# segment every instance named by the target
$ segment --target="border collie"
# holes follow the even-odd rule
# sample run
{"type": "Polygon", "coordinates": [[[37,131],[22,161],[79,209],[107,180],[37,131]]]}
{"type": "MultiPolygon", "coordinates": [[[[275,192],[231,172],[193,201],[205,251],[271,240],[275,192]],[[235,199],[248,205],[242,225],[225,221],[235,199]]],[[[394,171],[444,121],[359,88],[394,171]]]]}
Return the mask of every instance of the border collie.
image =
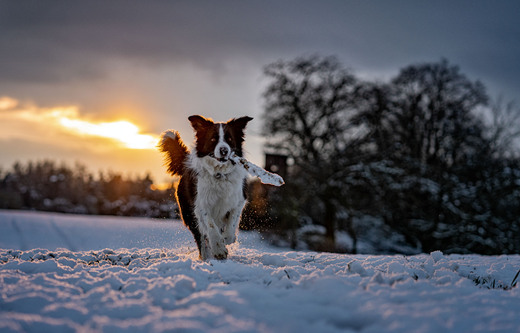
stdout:
{"type": "Polygon", "coordinates": [[[200,258],[204,260],[211,259],[226,259],[228,254],[226,246],[235,242],[242,210],[246,202],[246,183],[247,171],[230,159],[232,154],[243,157],[242,146],[244,139],[244,130],[247,124],[253,118],[247,117],[236,118],[225,122],[214,122],[210,119],[197,115],[188,117],[195,132],[196,140],[194,149],[191,153],[181,139],[177,131],[169,130],[163,133],[158,147],[165,155],[167,170],[170,174],[180,176],[176,196],[182,218],[185,224],[191,231],[198,247],[200,258]]]}

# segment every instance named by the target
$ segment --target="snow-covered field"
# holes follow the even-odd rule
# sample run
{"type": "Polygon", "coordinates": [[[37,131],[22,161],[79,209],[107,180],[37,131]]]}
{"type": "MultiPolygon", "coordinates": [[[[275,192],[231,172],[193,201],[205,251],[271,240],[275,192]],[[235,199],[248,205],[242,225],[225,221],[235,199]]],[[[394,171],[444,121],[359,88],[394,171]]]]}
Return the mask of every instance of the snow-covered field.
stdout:
{"type": "Polygon", "coordinates": [[[268,247],[256,233],[240,233],[238,244],[232,247],[228,261],[198,261],[195,245],[188,231],[177,221],[84,216],[5,211],[0,212],[0,332],[285,332],[520,332],[520,326],[520,256],[443,255],[439,252],[414,256],[348,255],[293,251],[268,247]]]}

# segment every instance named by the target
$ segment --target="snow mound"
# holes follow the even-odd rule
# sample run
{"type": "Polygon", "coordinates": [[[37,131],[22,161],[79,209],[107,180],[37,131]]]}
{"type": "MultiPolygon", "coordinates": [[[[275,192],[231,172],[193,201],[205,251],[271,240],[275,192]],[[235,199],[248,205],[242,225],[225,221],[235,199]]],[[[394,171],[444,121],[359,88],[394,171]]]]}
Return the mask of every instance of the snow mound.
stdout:
{"type": "Polygon", "coordinates": [[[517,287],[512,287],[515,270],[520,266],[519,257],[442,256],[438,254],[411,256],[355,256],[301,252],[266,252],[237,246],[228,260],[203,262],[196,259],[196,252],[182,254],[166,249],[128,249],[92,251],[0,250],[0,276],[2,295],[0,302],[0,330],[29,331],[97,331],[110,332],[120,330],[159,332],[173,330],[203,332],[339,332],[343,331],[390,332],[420,331],[427,332],[450,331],[454,332],[499,330],[515,331],[520,323],[517,312],[520,307],[520,295],[517,287]]]}
{"type": "MultiPolygon", "coordinates": [[[[232,245],[228,261],[200,261],[191,239],[177,238],[173,232],[174,246],[149,248],[105,248],[90,250],[50,249],[0,249],[0,332],[217,332],[486,332],[490,331],[509,332],[518,331],[520,302],[519,280],[520,256],[445,255],[440,252],[410,256],[341,255],[328,253],[298,252],[268,247],[256,233],[240,233],[238,243],[232,245]]],[[[76,223],[95,223],[91,218],[82,217],[68,229],[61,223],[70,242],[74,240],[71,230],[83,230],[76,223]]],[[[140,228],[133,228],[138,239],[140,232],[148,236],[147,228],[160,232],[144,219],[140,228]]],[[[18,216],[18,221],[36,216],[44,223],[49,214],[18,216]]],[[[0,214],[0,226],[9,218],[0,214]]]]}

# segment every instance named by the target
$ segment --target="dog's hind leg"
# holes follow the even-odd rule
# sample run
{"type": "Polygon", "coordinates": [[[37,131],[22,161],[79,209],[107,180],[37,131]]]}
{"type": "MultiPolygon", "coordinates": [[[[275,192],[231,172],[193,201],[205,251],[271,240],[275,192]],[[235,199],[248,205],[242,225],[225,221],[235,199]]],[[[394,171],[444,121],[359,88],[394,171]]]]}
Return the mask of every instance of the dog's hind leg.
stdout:
{"type": "Polygon", "coordinates": [[[176,196],[180,212],[184,223],[189,229],[193,235],[195,241],[199,251],[199,255],[202,259],[203,245],[204,241],[201,232],[196,214],[192,206],[192,200],[193,194],[196,191],[192,181],[190,181],[190,174],[186,174],[188,175],[182,177],[177,187],[176,196]]]}

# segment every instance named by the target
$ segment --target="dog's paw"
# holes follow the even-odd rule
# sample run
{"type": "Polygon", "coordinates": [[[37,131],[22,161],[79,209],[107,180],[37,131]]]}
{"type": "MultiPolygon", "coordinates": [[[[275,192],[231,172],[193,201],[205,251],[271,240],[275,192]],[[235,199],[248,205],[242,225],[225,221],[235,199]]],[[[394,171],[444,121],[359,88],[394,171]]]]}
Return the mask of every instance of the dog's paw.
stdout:
{"type": "Polygon", "coordinates": [[[224,244],[217,242],[215,247],[214,250],[213,257],[218,260],[222,260],[227,259],[228,253],[228,251],[224,244]]]}
{"type": "Polygon", "coordinates": [[[233,235],[228,235],[224,236],[224,241],[226,245],[228,245],[232,244],[236,241],[237,237],[236,239],[236,234],[231,234],[233,235]]]}
{"type": "Polygon", "coordinates": [[[214,255],[214,258],[218,260],[223,260],[227,259],[228,253],[227,249],[225,252],[217,254],[214,255]]]}

